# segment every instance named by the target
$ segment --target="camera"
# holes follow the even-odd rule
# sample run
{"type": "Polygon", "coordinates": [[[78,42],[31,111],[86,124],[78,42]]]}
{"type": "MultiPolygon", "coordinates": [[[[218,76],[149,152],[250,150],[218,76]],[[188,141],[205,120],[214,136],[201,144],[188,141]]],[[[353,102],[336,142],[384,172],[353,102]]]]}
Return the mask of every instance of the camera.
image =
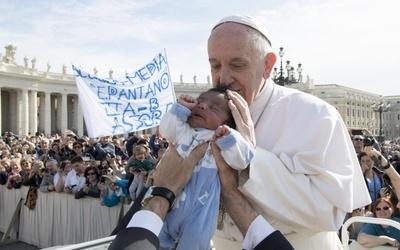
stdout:
{"type": "Polygon", "coordinates": [[[100,179],[100,183],[105,183],[106,179],[105,177],[101,176],[100,179]]]}
{"type": "Polygon", "coordinates": [[[353,129],[352,131],[352,135],[363,135],[363,130],[361,129],[353,129]]]}
{"type": "Polygon", "coordinates": [[[367,136],[363,139],[363,143],[365,147],[371,146],[376,142],[373,136],[367,136]]]}
{"type": "Polygon", "coordinates": [[[43,173],[50,173],[50,170],[47,168],[42,168],[41,171],[43,173]]]}

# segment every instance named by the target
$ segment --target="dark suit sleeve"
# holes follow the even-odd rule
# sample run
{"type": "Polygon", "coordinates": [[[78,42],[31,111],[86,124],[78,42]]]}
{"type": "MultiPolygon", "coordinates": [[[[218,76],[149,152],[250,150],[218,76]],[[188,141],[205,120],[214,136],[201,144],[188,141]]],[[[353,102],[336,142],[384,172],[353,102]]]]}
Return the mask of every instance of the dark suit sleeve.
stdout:
{"type": "Polygon", "coordinates": [[[117,225],[112,232],[111,235],[116,235],[119,231],[123,229],[127,226],[134,214],[142,208],[141,203],[142,200],[148,188],[144,188],[136,199],[134,203],[130,208],[123,218],[119,221],[117,225]]]}
{"type": "Polygon", "coordinates": [[[256,250],[292,250],[294,249],[284,236],[282,235],[280,231],[274,231],[273,233],[268,236],[253,249],[256,250]]]}
{"type": "Polygon", "coordinates": [[[137,249],[144,250],[158,250],[159,246],[159,240],[157,236],[149,230],[143,228],[133,227],[131,228],[126,228],[119,231],[116,237],[112,242],[108,249],[111,250],[137,249]]]}

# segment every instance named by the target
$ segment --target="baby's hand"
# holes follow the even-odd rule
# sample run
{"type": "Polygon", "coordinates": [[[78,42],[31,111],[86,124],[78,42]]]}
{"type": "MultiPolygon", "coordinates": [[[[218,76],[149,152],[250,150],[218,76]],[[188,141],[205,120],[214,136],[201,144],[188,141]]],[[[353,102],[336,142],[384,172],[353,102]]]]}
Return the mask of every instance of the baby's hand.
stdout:
{"type": "Polygon", "coordinates": [[[196,106],[198,104],[196,99],[189,95],[184,95],[184,94],[180,96],[178,100],[178,103],[187,108],[190,110],[193,110],[196,106]]]}
{"type": "Polygon", "coordinates": [[[230,134],[230,130],[229,126],[225,125],[221,125],[223,126],[220,126],[216,129],[214,134],[213,139],[216,140],[222,137],[228,136],[230,134]]]}

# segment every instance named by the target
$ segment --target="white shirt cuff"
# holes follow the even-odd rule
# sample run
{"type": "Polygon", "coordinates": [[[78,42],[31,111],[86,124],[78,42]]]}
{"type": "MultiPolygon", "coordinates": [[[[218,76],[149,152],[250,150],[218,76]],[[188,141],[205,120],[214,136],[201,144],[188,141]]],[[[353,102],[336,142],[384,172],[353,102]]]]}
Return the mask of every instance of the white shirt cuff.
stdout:
{"type": "Polygon", "coordinates": [[[264,219],[262,215],[259,215],[251,224],[243,241],[242,246],[243,249],[248,250],[253,249],[262,241],[268,236],[276,230],[264,219]]]}
{"type": "Polygon", "coordinates": [[[141,210],[137,212],[136,212],[132,218],[126,228],[131,227],[138,227],[147,229],[152,232],[156,235],[158,236],[162,228],[163,224],[163,222],[159,216],[153,212],[146,210],[141,210]]]}

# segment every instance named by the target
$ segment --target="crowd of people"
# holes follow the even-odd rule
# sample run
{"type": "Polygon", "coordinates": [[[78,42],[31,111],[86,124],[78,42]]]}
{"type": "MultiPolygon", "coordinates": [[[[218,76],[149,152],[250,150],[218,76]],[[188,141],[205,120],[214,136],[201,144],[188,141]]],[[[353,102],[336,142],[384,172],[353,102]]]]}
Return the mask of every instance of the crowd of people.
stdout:
{"type": "MultiPolygon", "coordinates": [[[[355,133],[350,129],[350,135],[352,139],[355,150],[357,154],[367,188],[372,202],[367,206],[358,208],[349,213],[346,219],[355,216],[362,216],[389,219],[400,222],[400,202],[400,171],[399,152],[400,148],[399,141],[395,139],[381,144],[375,139],[367,129],[361,129],[361,133],[355,133]]],[[[396,247],[400,247],[400,231],[392,226],[377,224],[357,222],[351,225],[347,228],[350,240],[355,240],[361,245],[368,248],[378,246],[388,245],[396,247]]]]}
{"type": "MultiPolygon", "coordinates": [[[[46,193],[51,192],[63,192],[74,195],[77,200],[86,196],[99,198],[99,204],[110,207],[117,205],[122,201],[121,197],[125,197],[127,202],[134,201],[143,188],[151,183],[156,164],[168,146],[168,142],[157,133],[151,135],[131,133],[127,136],[107,136],[96,139],[85,136],[79,136],[67,129],[62,135],[45,136],[39,133],[33,136],[22,136],[9,132],[4,132],[0,140],[0,185],[4,185],[9,189],[17,189],[27,185],[31,189],[46,193]]],[[[34,209],[34,202],[27,197],[29,209],[34,209]]]]}

